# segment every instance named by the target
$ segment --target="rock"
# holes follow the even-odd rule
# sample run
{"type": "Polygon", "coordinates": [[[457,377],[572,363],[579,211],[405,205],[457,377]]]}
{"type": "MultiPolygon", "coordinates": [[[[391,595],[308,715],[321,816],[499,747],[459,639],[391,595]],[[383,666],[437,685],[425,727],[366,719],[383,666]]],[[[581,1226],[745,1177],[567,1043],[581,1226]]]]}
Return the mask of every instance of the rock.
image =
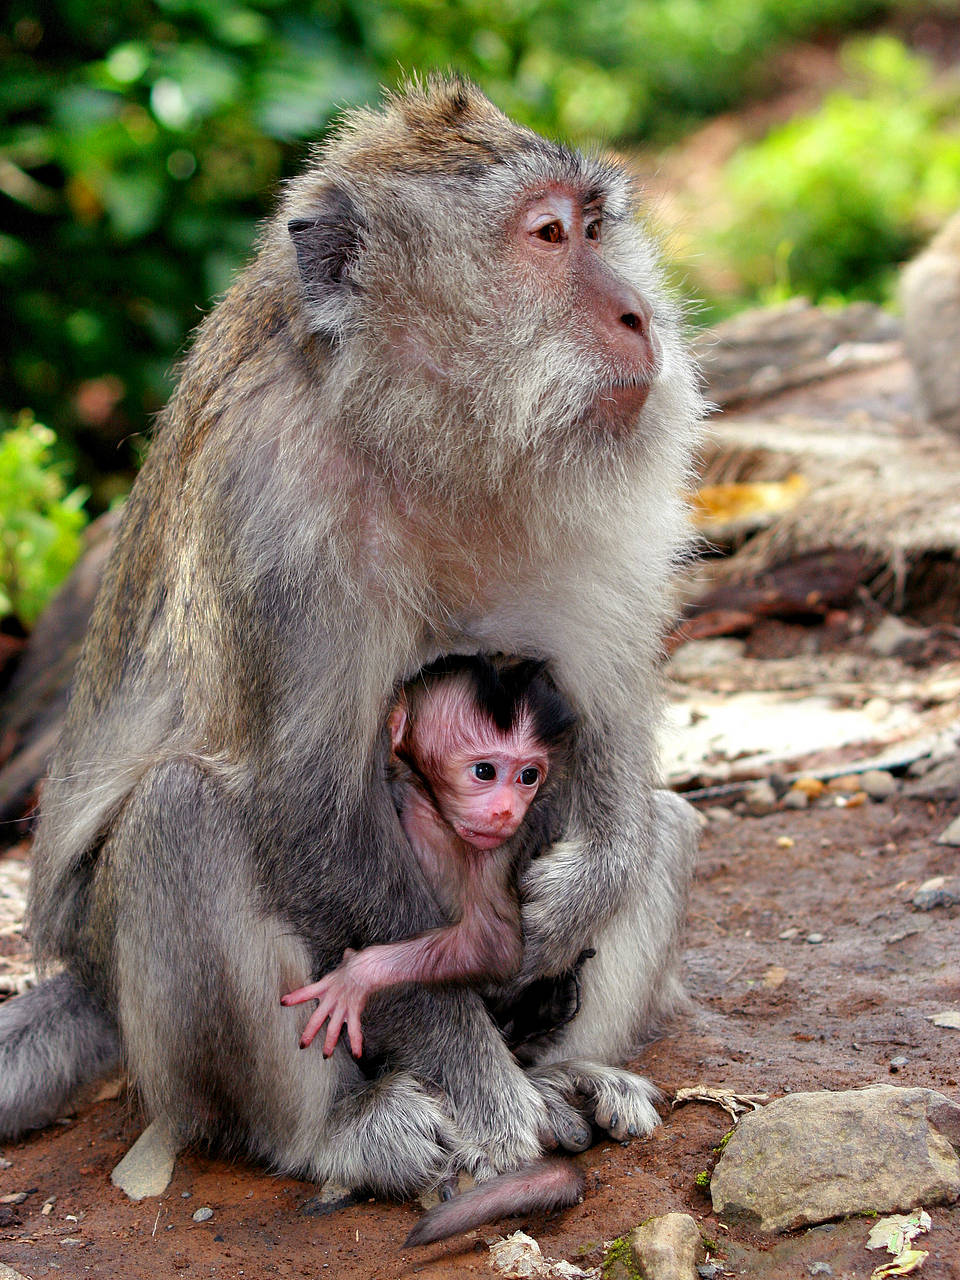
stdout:
{"type": "Polygon", "coordinates": [[[729,809],[719,806],[712,806],[704,810],[704,816],[710,823],[719,824],[727,824],[736,821],[736,815],[729,809]]]}
{"type": "Polygon", "coordinates": [[[956,1142],[960,1133],[960,1107],[944,1095],[927,1089],[881,1085],[858,1091],[800,1093],[781,1098],[742,1119],[724,1148],[710,1182],[714,1211],[730,1219],[740,1219],[771,1233],[855,1213],[907,1211],[917,1204],[949,1203],[960,1197],[960,1162],[945,1133],[956,1142]]]}
{"type": "Polygon", "coordinates": [[[809,798],[806,792],[792,787],[786,794],[782,802],[784,809],[797,810],[805,809],[809,804],[809,798]]]}
{"type": "Polygon", "coordinates": [[[322,1185],[318,1193],[311,1197],[300,1206],[299,1212],[306,1216],[326,1216],[354,1204],[358,1203],[358,1197],[355,1191],[349,1187],[329,1180],[322,1185]]]}
{"type": "Polygon", "coordinates": [[[26,1280],[26,1277],[12,1268],[0,1262],[0,1280],[26,1280]]]}
{"type": "Polygon", "coordinates": [[[862,773],[859,778],[860,786],[870,799],[876,801],[883,801],[897,793],[898,787],[897,781],[891,773],[885,770],[879,770],[873,769],[862,773]]]}
{"type": "Polygon", "coordinates": [[[960,877],[954,876],[949,877],[937,876],[928,880],[921,885],[912,898],[912,904],[915,908],[926,911],[939,907],[950,906],[960,902],[960,877]]]}
{"type": "Polygon", "coordinates": [[[192,1216],[192,1221],[199,1223],[209,1221],[214,1215],[213,1209],[208,1206],[204,1206],[197,1209],[192,1216]]]}
{"type": "Polygon", "coordinates": [[[751,784],[744,793],[744,799],[748,812],[754,816],[762,816],[773,812],[777,806],[777,798],[775,790],[767,780],[761,780],[751,784]]]}
{"type": "Polygon", "coordinates": [[[960,846],[960,817],[956,817],[948,826],[937,838],[936,844],[955,846],[960,846]]]}
{"type": "Polygon", "coordinates": [[[960,799],[960,754],[956,754],[938,762],[904,786],[904,794],[909,797],[936,801],[960,799]]]}
{"type": "Polygon", "coordinates": [[[165,1120],[159,1119],[152,1122],[114,1169],[110,1180],[133,1200],[139,1200],[145,1197],[161,1195],[167,1187],[171,1179],[180,1144],[175,1132],[165,1120]]]}
{"type": "Polygon", "coordinates": [[[629,1237],[630,1248],[638,1268],[645,1280],[698,1280],[698,1264],[705,1260],[705,1248],[695,1220],[688,1214],[673,1212],[650,1219],[634,1230],[629,1237]]]}
{"type": "Polygon", "coordinates": [[[880,657],[892,657],[912,643],[922,639],[925,633],[924,629],[904,622],[894,615],[887,615],[874,630],[867,640],[867,646],[871,652],[880,657]]]}
{"type": "Polygon", "coordinates": [[[676,650],[666,668],[667,677],[681,681],[712,675],[717,667],[738,662],[744,657],[746,646],[744,641],[731,638],[712,638],[689,641],[676,650]]]}

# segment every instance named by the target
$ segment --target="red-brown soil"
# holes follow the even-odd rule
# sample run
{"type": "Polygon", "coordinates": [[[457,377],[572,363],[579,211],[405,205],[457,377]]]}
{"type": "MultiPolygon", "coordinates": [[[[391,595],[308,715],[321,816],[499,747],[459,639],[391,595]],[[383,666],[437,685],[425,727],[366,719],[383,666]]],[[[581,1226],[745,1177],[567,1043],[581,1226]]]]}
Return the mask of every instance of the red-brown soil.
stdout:
{"type": "MultiPolygon", "coordinates": [[[[693,1017],[643,1053],[636,1062],[667,1094],[701,1083],[744,1093],[856,1087],[875,1081],[932,1086],[958,1098],[960,1032],[935,1027],[926,1016],[960,1005],[956,907],[918,913],[909,900],[922,880],[957,870],[959,851],[934,843],[952,813],[951,807],[898,798],[856,809],[820,808],[710,825],[705,831],[688,928],[686,968],[696,1007],[693,1017]],[[792,941],[778,936],[793,927],[800,931],[792,941]]],[[[401,1243],[419,1211],[416,1207],[364,1202],[321,1217],[307,1214],[314,1186],[191,1153],[181,1158],[165,1195],[134,1204],[110,1184],[110,1171],[141,1131],[142,1121],[127,1097],[93,1104],[71,1121],[4,1149],[12,1167],[0,1172],[0,1195],[29,1191],[21,1205],[0,1205],[0,1259],[27,1277],[98,1275],[151,1280],[155,1277],[372,1277],[489,1275],[487,1240],[523,1225],[548,1256],[596,1266],[602,1244],[653,1214],[679,1209],[695,1215],[730,1274],[764,1278],[806,1276],[815,1261],[828,1261],[835,1277],[868,1277],[879,1256],[863,1249],[870,1223],[862,1217],[769,1240],[717,1222],[695,1176],[715,1163],[714,1148],[731,1123],[719,1107],[697,1103],[663,1110],[664,1124],[649,1137],[621,1146],[607,1140],[578,1158],[588,1178],[584,1205],[551,1220],[503,1223],[465,1239],[405,1252],[401,1243]],[[198,1225],[191,1216],[201,1205],[213,1208],[213,1218],[198,1225]]],[[[933,1229],[920,1243],[931,1252],[920,1274],[927,1280],[960,1277],[960,1208],[932,1208],[933,1229]]]]}

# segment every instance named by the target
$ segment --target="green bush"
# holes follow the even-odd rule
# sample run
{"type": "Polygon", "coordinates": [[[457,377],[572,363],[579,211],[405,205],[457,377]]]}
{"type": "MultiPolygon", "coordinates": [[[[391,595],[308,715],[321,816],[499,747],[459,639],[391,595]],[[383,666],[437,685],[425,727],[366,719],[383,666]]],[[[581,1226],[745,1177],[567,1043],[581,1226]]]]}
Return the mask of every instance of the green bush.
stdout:
{"type": "Polygon", "coordinates": [[[52,461],[55,433],[23,413],[14,426],[0,434],[0,617],[12,615],[29,628],[71,568],[82,549],[82,531],[88,519],[82,507],[88,492],[80,487],[68,492],[61,467],[52,461]]]}
{"type": "Polygon", "coordinates": [[[733,158],[726,176],[731,215],[717,242],[748,291],[769,299],[800,293],[816,300],[834,298],[886,300],[896,269],[960,203],[960,128],[957,121],[958,91],[936,91],[929,62],[908,52],[897,40],[887,36],[849,43],[843,57],[855,88],[830,95],[815,114],[793,119],[733,158]]]}

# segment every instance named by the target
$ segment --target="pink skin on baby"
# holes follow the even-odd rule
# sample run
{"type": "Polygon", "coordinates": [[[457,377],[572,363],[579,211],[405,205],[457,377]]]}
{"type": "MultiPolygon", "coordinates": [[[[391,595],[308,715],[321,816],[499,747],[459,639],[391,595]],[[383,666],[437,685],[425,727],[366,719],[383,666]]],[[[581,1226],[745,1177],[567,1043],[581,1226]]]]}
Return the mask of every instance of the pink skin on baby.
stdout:
{"type": "Polygon", "coordinates": [[[359,1058],[363,1047],[361,1014],[372,993],[402,983],[467,982],[508,977],[519,966],[521,945],[518,908],[510,880],[510,856],[497,853],[518,829],[547,772],[547,754],[524,717],[506,733],[479,714],[464,688],[452,680],[437,690],[412,730],[402,705],[391,714],[390,727],[395,751],[403,749],[430,787],[407,782],[402,788],[400,821],[437,895],[460,910],[457,922],[408,939],[344,952],[340,966],[320,979],[283,996],[280,1003],[291,1006],[315,998],[319,1002],[300,1038],[300,1048],[308,1048],[326,1021],[323,1054],[330,1057],[345,1024],[352,1053],[359,1058]]]}

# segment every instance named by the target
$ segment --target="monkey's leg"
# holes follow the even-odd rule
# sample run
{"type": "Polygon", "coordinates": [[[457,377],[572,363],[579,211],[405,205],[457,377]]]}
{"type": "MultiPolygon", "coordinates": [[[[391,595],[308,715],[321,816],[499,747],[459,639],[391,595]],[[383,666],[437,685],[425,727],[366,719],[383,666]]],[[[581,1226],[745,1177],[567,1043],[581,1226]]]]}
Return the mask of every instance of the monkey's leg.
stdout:
{"type": "Polygon", "coordinates": [[[113,961],[118,1018],[128,1060],[151,1113],[166,1115],[184,1138],[209,1139],[246,1151],[277,1169],[399,1196],[423,1188],[447,1169],[455,1135],[437,1100],[409,1075],[395,1072],[368,1086],[345,1051],[328,1060],[296,1048],[306,1015],[280,1008],[280,994],[307,981],[312,965],[306,946],[266,903],[256,881],[255,847],[240,806],[208,775],[188,762],[155,767],[133,791],[101,853],[94,909],[116,918],[113,961]]]}

